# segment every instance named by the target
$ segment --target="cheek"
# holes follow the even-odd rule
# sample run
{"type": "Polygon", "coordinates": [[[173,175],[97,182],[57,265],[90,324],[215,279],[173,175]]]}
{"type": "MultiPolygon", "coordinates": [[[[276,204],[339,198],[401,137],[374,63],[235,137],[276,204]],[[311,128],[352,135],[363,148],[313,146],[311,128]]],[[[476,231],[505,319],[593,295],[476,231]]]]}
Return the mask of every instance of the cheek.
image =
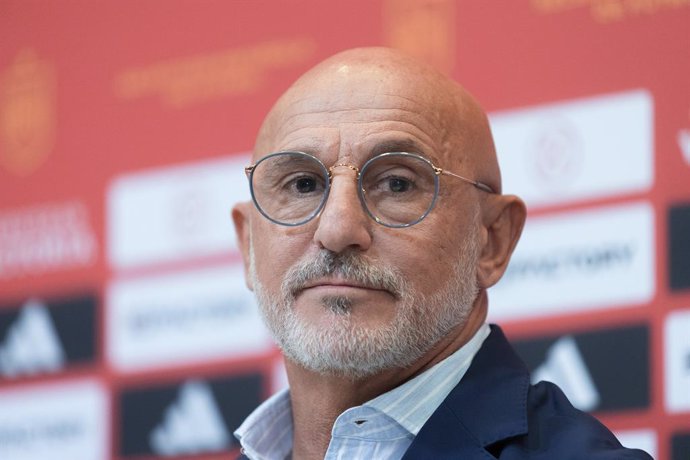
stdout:
{"type": "Polygon", "coordinates": [[[449,280],[454,274],[455,266],[458,261],[465,238],[471,237],[471,221],[442,221],[438,219],[432,220],[430,214],[428,225],[417,224],[419,228],[412,227],[402,231],[395,239],[397,243],[388,247],[386,260],[390,265],[399,268],[412,288],[425,295],[429,295],[446,286],[449,280]]]}
{"type": "Polygon", "coordinates": [[[307,252],[311,239],[307,233],[297,231],[293,228],[276,226],[278,225],[261,225],[253,234],[252,243],[254,254],[254,268],[258,279],[265,288],[275,293],[279,289],[285,274],[307,252]]]}
{"type": "Polygon", "coordinates": [[[410,228],[402,231],[392,244],[381,252],[383,262],[391,267],[399,270],[411,289],[420,294],[428,296],[444,284],[449,273],[449,253],[441,242],[440,235],[436,232],[425,231],[412,233],[410,228]]]}

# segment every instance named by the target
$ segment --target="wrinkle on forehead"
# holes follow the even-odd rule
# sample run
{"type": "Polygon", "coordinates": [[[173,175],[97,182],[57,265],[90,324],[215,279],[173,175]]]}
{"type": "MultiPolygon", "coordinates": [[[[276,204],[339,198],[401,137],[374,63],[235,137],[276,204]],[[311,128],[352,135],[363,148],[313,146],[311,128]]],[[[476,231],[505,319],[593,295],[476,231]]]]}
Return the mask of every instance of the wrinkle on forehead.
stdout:
{"type": "Polygon", "coordinates": [[[261,156],[295,134],[290,132],[307,128],[325,126],[337,119],[347,123],[364,123],[389,120],[412,124],[435,142],[435,155],[443,160],[445,168],[461,167],[464,173],[471,174],[500,191],[500,176],[493,143],[486,116],[473,97],[459,85],[431,67],[397,51],[384,48],[363,48],[345,51],[323,61],[298,79],[275,104],[260,129],[255,148],[255,156],[261,156]]]}

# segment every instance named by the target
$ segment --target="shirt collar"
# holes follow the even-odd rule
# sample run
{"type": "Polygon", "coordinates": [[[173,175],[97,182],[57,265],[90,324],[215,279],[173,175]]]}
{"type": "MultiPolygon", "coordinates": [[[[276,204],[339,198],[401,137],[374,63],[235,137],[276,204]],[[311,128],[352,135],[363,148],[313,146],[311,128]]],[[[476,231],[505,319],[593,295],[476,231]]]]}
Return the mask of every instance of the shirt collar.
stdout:
{"type": "Polygon", "coordinates": [[[489,324],[483,324],[471,339],[457,351],[439,363],[405,383],[369,401],[363,405],[378,409],[393,419],[415,436],[450,392],[460,381],[469,367],[473,358],[490,332],[489,324]]]}
{"type": "Polygon", "coordinates": [[[269,398],[254,410],[234,433],[235,437],[240,441],[243,450],[250,459],[263,460],[286,459],[290,457],[292,446],[293,428],[291,402],[288,389],[283,389],[269,398]]]}
{"type": "MultiPolygon", "coordinates": [[[[466,344],[444,360],[405,383],[367,402],[363,406],[379,411],[392,419],[415,436],[450,392],[460,381],[469,367],[473,358],[490,332],[489,326],[485,323],[466,344]]],[[[234,433],[249,458],[260,460],[285,459],[289,458],[292,450],[293,422],[289,390],[285,388],[272,396],[253,411],[234,433]]]]}

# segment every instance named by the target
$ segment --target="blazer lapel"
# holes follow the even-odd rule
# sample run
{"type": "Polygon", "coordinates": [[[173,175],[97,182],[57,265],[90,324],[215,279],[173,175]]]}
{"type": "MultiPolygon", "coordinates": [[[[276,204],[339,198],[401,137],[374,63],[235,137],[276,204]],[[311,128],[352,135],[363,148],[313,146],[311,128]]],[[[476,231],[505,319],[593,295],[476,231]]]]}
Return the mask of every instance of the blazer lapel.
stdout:
{"type": "Polygon", "coordinates": [[[456,460],[493,459],[477,440],[459,421],[455,413],[445,405],[441,405],[420,431],[404,455],[402,460],[426,460],[430,459],[439,460],[456,460]]]}
{"type": "Polygon", "coordinates": [[[438,459],[450,458],[467,460],[493,458],[485,448],[511,437],[527,433],[527,415],[526,411],[527,395],[530,383],[528,371],[514,351],[498,326],[491,326],[492,330],[461,381],[451,392],[422,428],[404,456],[404,460],[433,458],[438,459]]]}

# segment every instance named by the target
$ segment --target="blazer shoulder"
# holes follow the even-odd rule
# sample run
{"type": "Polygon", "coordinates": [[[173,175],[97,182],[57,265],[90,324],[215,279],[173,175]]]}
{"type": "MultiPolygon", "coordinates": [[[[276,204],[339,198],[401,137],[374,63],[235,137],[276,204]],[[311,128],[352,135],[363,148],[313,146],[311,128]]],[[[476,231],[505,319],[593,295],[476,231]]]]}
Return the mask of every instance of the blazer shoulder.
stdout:
{"type": "Polygon", "coordinates": [[[527,405],[528,430],[526,435],[505,442],[490,449],[502,459],[521,459],[525,458],[562,460],[652,460],[651,456],[639,449],[629,449],[622,446],[613,433],[594,417],[575,408],[559,388],[551,382],[540,382],[531,386],[528,392],[527,405]],[[519,452],[523,455],[512,455],[519,452]],[[534,455],[524,455],[529,452],[534,455]]]}

